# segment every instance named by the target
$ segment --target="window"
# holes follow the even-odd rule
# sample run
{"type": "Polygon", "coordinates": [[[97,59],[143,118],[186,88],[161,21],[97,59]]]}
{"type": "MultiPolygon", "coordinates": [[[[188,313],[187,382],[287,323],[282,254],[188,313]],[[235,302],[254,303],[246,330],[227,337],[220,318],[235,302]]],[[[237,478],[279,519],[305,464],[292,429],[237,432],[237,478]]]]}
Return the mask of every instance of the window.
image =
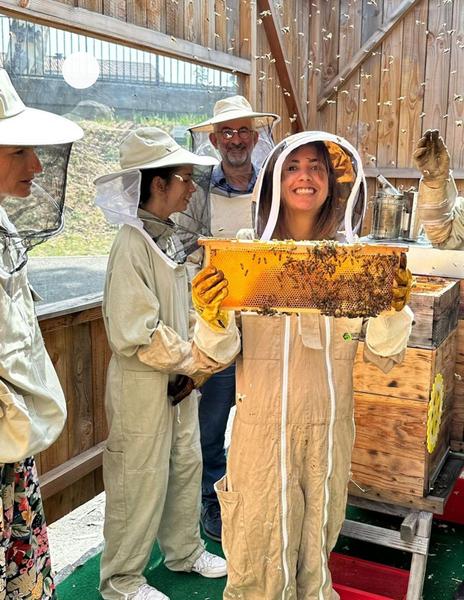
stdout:
{"type": "Polygon", "coordinates": [[[206,119],[211,113],[217,99],[237,93],[238,84],[237,77],[231,73],[98,40],[85,36],[0,15],[0,64],[6,68],[20,96],[27,105],[61,114],[78,122],[85,132],[85,138],[74,145],[69,166],[65,210],[66,222],[64,232],[35,248],[31,253],[29,264],[30,279],[45,302],[55,302],[102,291],[107,257],[116,229],[107,224],[101,212],[94,204],[94,178],[119,169],[118,144],[132,128],[142,125],[155,125],[164,129],[183,145],[188,145],[188,126],[206,119]],[[82,85],[93,72],[96,81],[90,87],[78,88],[69,85],[63,76],[63,64],[72,57],[78,61],[78,68],[71,72],[73,85],[82,85]]]}

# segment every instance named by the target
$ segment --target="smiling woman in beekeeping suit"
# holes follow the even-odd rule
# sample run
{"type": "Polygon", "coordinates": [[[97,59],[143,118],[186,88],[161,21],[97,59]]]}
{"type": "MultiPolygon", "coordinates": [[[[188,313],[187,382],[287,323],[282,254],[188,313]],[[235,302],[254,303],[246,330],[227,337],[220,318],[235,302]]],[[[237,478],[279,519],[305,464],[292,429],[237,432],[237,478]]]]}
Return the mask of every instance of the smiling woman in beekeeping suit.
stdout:
{"type": "Polygon", "coordinates": [[[17,94],[5,70],[0,69],[0,368],[0,598],[37,598],[47,600],[54,597],[54,592],[45,521],[35,463],[33,455],[49,447],[61,432],[66,418],[65,400],[58,379],[44,345],[34,310],[34,300],[26,275],[27,250],[61,230],[67,166],[72,143],[83,135],[80,127],[64,118],[47,112],[26,107],[17,94]]]}
{"type": "MultiPolygon", "coordinates": [[[[328,564],[329,554],[337,539],[344,517],[352,447],[354,438],[352,373],[362,319],[335,318],[313,313],[266,315],[242,314],[242,353],[237,363],[237,410],[228,457],[226,476],[217,483],[223,519],[223,545],[228,561],[228,580],[223,599],[260,600],[325,600],[339,598],[332,588],[328,564]]],[[[291,136],[276,146],[260,173],[255,190],[257,205],[256,231],[242,231],[240,237],[283,240],[346,239],[352,241],[361,224],[365,183],[360,159],[355,149],[343,139],[323,132],[307,132],[291,136]]],[[[386,371],[401,361],[411,328],[412,314],[406,305],[410,284],[410,274],[403,268],[397,273],[393,313],[368,320],[364,358],[386,371]]],[[[214,268],[208,267],[196,277],[206,277],[214,268]]]]}

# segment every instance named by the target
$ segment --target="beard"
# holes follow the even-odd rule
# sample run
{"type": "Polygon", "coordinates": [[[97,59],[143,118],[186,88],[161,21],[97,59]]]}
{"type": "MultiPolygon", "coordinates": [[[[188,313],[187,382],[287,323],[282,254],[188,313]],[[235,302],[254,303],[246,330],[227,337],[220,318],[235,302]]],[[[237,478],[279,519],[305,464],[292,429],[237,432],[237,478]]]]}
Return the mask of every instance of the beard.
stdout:
{"type": "Polygon", "coordinates": [[[225,157],[230,166],[236,167],[240,167],[246,164],[250,161],[250,155],[246,147],[236,147],[227,151],[225,157]]]}

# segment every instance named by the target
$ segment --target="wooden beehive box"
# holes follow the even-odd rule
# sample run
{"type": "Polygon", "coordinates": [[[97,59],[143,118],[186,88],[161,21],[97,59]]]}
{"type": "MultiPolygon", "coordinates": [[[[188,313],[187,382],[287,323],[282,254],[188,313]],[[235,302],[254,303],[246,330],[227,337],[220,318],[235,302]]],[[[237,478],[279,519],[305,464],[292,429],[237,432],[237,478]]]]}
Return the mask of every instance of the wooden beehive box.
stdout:
{"type": "Polygon", "coordinates": [[[421,276],[416,276],[409,304],[415,315],[414,322],[408,346],[422,348],[437,348],[456,327],[458,319],[460,300],[460,290],[459,281],[439,277],[421,276]]]}
{"type": "MultiPolygon", "coordinates": [[[[457,334],[457,343],[455,373],[455,384],[451,430],[452,449],[460,451],[464,451],[464,317],[458,321],[457,334]]],[[[461,281],[461,288],[463,285],[464,281],[461,281]]]]}
{"type": "Polygon", "coordinates": [[[443,278],[420,278],[411,301],[411,306],[415,312],[415,333],[411,340],[415,347],[408,347],[405,353],[404,361],[385,374],[372,364],[363,361],[364,343],[359,344],[354,373],[356,437],[352,461],[352,478],[356,485],[349,487],[352,494],[390,502],[403,501],[426,496],[448,451],[452,424],[457,332],[456,326],[459,302],[459,283],[443,278]],[[437,374],[442,374],[445,389],[442,420],[435,449],[429,454],[427,447],[427,416],[432,387],[437,374]],[[439,343],[448,328],[448,335],[439,343]]]}

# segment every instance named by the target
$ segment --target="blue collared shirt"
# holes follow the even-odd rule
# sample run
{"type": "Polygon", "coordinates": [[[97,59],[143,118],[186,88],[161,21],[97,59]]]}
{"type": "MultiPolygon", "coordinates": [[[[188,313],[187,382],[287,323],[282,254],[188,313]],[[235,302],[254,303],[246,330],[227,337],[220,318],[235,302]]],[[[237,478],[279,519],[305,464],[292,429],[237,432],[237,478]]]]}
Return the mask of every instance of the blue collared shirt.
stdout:
{"type": "Polygon", "coordinates": [[[222,168],[222,163],[218,164],[220,165],[215,166],[212,172],[211,183],[211,188],[217,187],[229,194],[234,195],[242,194],[247,193],[251,193],[253,189],[256,182],[258,171],[255,165],[252,164],[252,175],[246,190],[238,190],[232,187],[226,180],[226,178],[222,168]]]}

